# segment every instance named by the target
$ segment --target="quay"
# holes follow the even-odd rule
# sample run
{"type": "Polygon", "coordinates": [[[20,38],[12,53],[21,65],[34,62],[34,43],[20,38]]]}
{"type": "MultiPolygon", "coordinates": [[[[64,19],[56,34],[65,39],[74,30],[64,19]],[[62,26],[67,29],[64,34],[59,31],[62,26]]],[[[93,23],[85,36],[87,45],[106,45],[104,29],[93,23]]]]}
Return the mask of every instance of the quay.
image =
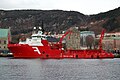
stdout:
{"type": "Polygon", "coordinates": [[[0,53],[0,57],[13,57],[13,54],[11,53],[3,54],[5,53],[0,53]]]}

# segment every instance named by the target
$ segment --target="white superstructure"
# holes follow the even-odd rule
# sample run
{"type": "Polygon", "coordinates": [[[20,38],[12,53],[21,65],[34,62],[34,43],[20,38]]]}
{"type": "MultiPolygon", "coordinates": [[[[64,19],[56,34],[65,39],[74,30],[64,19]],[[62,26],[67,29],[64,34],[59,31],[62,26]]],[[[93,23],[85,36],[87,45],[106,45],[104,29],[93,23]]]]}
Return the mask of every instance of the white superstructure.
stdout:
{"type": "Polygon", "coordinates": [[[31,46],[43,46],[43,43],[42,45],[41,40],[46,40],[46,38],[47,36],[43,34],[43,31],[42,33],[41,28],[38,28],[41,30],[36,33],[33,33],[31,36],[31,38],[27,38],[26,41],[20,41],[19,44],[27,44],[31,46]]]}

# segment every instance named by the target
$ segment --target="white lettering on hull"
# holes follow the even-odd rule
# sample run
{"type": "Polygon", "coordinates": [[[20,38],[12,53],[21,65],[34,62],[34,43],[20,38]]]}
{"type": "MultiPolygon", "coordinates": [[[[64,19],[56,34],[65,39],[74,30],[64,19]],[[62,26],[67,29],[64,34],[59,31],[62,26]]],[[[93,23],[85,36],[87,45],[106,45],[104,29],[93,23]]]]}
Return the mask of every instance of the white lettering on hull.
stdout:
{"type": "Polygon", "coordinates": [[[33,51],[36,52],[39,54],[41,54],[38,48],[39,47],[31,47],[35,50],[33,51]]]}

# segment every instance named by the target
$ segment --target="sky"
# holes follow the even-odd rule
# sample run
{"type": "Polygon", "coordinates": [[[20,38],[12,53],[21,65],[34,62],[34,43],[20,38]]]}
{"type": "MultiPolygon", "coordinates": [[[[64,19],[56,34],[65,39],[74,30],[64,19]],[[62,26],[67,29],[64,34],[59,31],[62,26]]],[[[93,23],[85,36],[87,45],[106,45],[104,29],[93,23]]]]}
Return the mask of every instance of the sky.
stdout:
{"type": "Polygon", "coordinates": [[[15,10],[26,9],[30,9],[45,10],[62,10],[73,11],[77,11],[84,14],[88,15],[93,14],[97,14],[101,12],[105,12],[116,8],[120,7],[120,0],[0,0],[0,9],[7,10],[13,10],[17,9],[15,10]]]}

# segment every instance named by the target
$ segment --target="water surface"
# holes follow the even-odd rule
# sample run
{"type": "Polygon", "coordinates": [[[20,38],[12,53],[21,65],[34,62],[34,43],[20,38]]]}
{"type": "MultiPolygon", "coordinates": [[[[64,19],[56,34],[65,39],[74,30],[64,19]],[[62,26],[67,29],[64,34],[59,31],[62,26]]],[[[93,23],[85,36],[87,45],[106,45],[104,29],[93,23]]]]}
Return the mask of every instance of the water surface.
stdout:
{"type": "Polygon", "coordinates": [[[20,59],[4,58],[0,58],[0,80],[120,80],[120,59],[20,59]]]}

